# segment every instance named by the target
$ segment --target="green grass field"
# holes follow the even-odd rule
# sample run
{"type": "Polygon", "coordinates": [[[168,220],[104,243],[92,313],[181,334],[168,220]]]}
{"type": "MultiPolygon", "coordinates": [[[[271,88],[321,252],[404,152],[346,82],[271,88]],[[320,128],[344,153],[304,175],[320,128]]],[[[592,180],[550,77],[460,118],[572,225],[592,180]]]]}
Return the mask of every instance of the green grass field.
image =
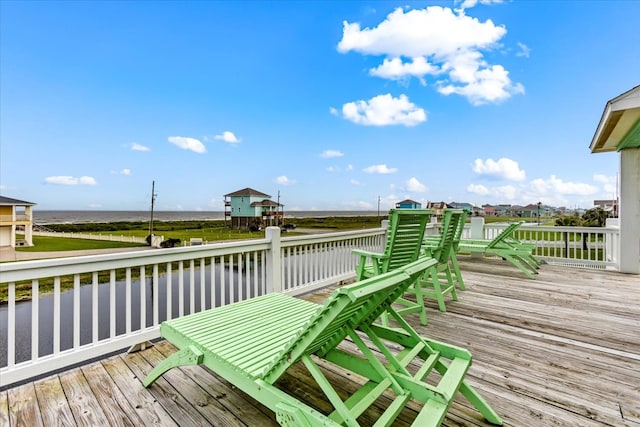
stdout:
{"type": "Polygon", "coordinates": [[[39,252],[60,251],[83,250],[113,248],[136,247],[145,246],[140,244],[112,241],[93,240],[83,239],[34,236],[33,239],[34,246],[28,247],[16,247],[16,251],[25,252],[39,252]]]}

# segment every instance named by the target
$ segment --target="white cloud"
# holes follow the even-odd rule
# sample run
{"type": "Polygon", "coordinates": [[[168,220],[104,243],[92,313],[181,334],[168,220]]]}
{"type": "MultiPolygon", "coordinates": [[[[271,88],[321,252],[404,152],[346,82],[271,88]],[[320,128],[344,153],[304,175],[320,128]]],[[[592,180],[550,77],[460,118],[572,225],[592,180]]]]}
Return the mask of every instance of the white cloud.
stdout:
{"type": "Polygon", "coordinates": [[[391,174],[397,172],[398,168],[388,168],[386,164],[381,164],[377,165],[373,165],[363,169],[364,172],[374,174],[391,174]]]}
{"type": "Polygon", "coordinates": [[[524,170],[520,169],[518,162],[507,158],[500,158],[497,162],[490,158],[484,161],[480,159],[475,160],[472,168],[474,172],[480,175],[485,175],[498,178],[515,181],[521,181],[525,179],[526,175],[524,170]]]}
{"type": "Polygon", "coordinates": [[[551,194],[574,195],[590,195],[594,194],[599,190],[595,186],[585,183],[565,182],[561,179],[556,177],[554,174],[548,179],[539,178],[531,181],[531,188],[540,195],[551,194]]]}
{"type": "Polygon", "coordinates": [[[460,5],[460,9],[467,9],[475,7],[478,3],[484,5],[499,4],[503,2],[503,0],[461,0],[463,1],[457,0],[456,3],[461,3],[460,5]]]}
{"type": "Polygon", "coordinates": [[[422,122],[426,121],[426,112],[411,102],[406,95],[401,95],[397,98],[392,97],[390,94],[376,96],[367,101],[361,100],[344,104],[342,108],[342,113],[344,118],[358,124],[365,125],[380,126],[397,125],[414,126],[422,122]]]}
{"type": "Polygon", "coordinates": [[[477,106],[492,102],[496,103],[504,100],[515,94],[524,94],[524,88],[520,83],[512,84],[507,71],[500,65],[494,65],[489,68],[483,66],[488,65],[483,61],[478,61],[471,58],[461,55],[454,59],[456,63],[449,63],[444,65],[451,68],[449,83],[438,82],[438,92],[444,95],[457,94],[466,97],[472,105],[477,106]]]}
{"type": "Polygon", "coordinates": [[[353,166],[354,165],[351,164],[347,165],[346,170],[347,171],[351,171],[353,170],[353,166]]]}
{"type": "Polygon", "coordinates": [[[519,193],[518,188],[512,185],[507,185],[503,186],[500,186],[494,189],[494,194],[498,197],[498,201],[504,199],[508,201],[514,201],[519,193]]]}
{"type": "Polygon", "coordinates": [[[135,151],[139,151],[144,152],[150,151],[150,149],[149,147],[133,142],[135,143],[131,143],[130,146],[131,150],[135,151]]]}
{"type": "Polygon", "coordinates": [[[217,140],[221,140],[228,143],[232,144],[236,144],[240,142],[240,140],[236,137],[234,133],[230,131],[225,131],[221,134],[213,136],[217,140]]]}
{"type": "Polygon", "coordinates": [[[174,136],[168,138],[169,142],[177,146],[182,149],[189,150],[197,153],[202,154],[206,152],[206,148],[202,142],[194,138],[188,137],[174,136]]]}
{"type": "MultiPolygon", "coordinates": [[[[525,93],[521,83],[513,83],[509,77],[509,72],[501,65],[493,65],[484,60],[483,53],[497,47],[507,31],[504,26],[494,24],[491,20],[481,21],[464,13],[464,7],[454,12],[450,7],[431,6],[426,8],[405,11],[401,8],[394,9],[377,27],[362,29],[359,23],[343,22],[343,36],[336,49],[343,53],[354,51],[366,55],[384,56],[383,63],[369,70],[371,75],[394,80],[404,80],[415,76],[424,84],[426,75],[439,75],[440,79],[437,83],[438,92],[445,95],[457,94],[465,97],[474,105],[503,101],[513,95],[525,93]]],[[[470,7],[472,2],[464,2],[465,7],[470,7]]],[[[489,0],[480,0],[486,4],[489,0]]]]}
{"type": "Polygon", "coordinates": [[[287,176],[283,175],[282,176],[278,176],[275,180],[275,182],[281,185],[288,186],[288,185],[292,185],[296,183],[296,181],[294,180],[289,179],[287,176]]]}
{"type": "Polygon", "coordinates": [[[529,58],[531,50],[529,47],[524,44],[520,42],[517,43],[517,44],[520,50],[516,53],[516,56],[521,57],[529,58]]]}
{"type": "Polygon", "coordinates": [[[51,176],[45,178],[44,182],[48,184],[63,185],[97,185],[97,182],[94,177],[88,176],[75,177],[71,176],[51,176]]]}
{"type": "Polygon", "coordinates": [[[332,166],[330,166],[326,168],[327,171],[332,173],[337,172],[339,172],[339,168],[332,166]]]}
{"type": "Polygon", "coordinates": [[[369,72],[370,75],[392,80],[399,80],[403,81],[410,77],[415,77],[419,79],[422,85],[427,85],[424,76],[428,74],[435,75],[441,73],[440,68],[431,64],[423,57],[412,58],[411,62],[404,62],[399,56],[391,59],[385,58],[382,64],[376,68],[371,69],[369,72]]]}
{"type": "Polygon", "coordinates": [[[601,174],[597,174],[593,176],[594,181],[603,184],[603,189],[606,193],[614,195],[614,194],[618,194],[617,184],[617,176],[608,176],[601,174]]]}
{"type": "Polygon", "coordinates": [[[112,174],[118,174],[127,176],[131,175],[131,170],[127,168],[125,168],[119,171],[111,171],[112,174]]]}
{"type": "Polygon", "coordinates": [[[350,182],[352,185],[356,185],[357,186],[361,185],[361,184],[358,180],[354,179],[351,179],[350,182]]]}
{"type": "Polygon", "coordinates": [[[410,192],[417,193],[427,192],[427,187],[414,177],[411,177],[406,183],[406,190],[410,192]]]}
{"type": "Polygon", "coordinates": [[[467,192],[468,192],[480,195],[486,195],[490,192],[488,188],[483,185],[479,184],[471,184],[466,187],[467,192]]]}
{"type": "Polygon", "coordinates": [[[321,153],[321,157],[324,158],[328,158],[343,157],[344,155],[341,151],[337,150],[326,150],[321,153]]]}

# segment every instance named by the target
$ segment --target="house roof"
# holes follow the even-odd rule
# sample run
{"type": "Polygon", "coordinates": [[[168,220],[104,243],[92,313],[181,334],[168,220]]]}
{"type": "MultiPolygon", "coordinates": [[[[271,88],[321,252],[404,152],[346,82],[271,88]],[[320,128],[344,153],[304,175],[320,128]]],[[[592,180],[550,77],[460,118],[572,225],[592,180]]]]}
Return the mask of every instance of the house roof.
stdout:
{"type": "Polygon", "coordinates": [[[36,205],[36,203],[15,199],[3,196],[0,195],[0,205],[7,206],[31,206],[36,205]]]}
{"type": "Polygon", "coordinates": [[[410,199],[406,199],[404,200],[397,203],[398,204],[421,204],[418,202],[410,199]]]}
{"type": "Polygon", "coordinates": [[[448,207],[448,206],[445,202],[441,201],[442,202],[428,202],[427,207],[429,208],[442,209],[448,207]]]}
{"type": "Polygon", "coordinates": [[[640,147],[640,84],[626,92],[608,101],[605,106],[604,110],[590,145],[590,149],[592,153],[618,151],[624,148],[640,147]]]}
{"type": "Polygon", "coordinates": [[[248,196],[264,197],[266,197],[270,198],[271,196],[267,194],[258,191],[248,187],[228,194],[225,194],[224,197],[248,196]]]}
{"type": "Polygon", "coordinates": [[[250,206],[254,207],[257,206],[285,206],[269,199],[265,199],[261,201],[252,202],[250,206]]]}

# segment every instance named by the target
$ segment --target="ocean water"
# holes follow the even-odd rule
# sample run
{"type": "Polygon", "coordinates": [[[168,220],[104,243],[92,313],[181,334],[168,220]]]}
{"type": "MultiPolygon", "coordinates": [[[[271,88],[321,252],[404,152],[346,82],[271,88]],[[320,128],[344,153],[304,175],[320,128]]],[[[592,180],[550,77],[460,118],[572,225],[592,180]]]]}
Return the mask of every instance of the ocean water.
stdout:
{"type": "MultiPolygon", "coordinates": [[[[41,210],[33,209],[34,223],[44,225],[48,224],[71,223],[110,222],[142,222],[150,220],[150,211],[124,211],[76,210],[41,210]]],[[[154,221],[177,221],[200,220],[224,220],[224,211],[154,211],[154,221]]],[[[376,216],[378,211],[368,211],[357,210],[353,211],[284,211],[285,218],[300,218],[342,216],[376,216]]],[[[381,211],[381,215],[387,214],[381,211]]]]}

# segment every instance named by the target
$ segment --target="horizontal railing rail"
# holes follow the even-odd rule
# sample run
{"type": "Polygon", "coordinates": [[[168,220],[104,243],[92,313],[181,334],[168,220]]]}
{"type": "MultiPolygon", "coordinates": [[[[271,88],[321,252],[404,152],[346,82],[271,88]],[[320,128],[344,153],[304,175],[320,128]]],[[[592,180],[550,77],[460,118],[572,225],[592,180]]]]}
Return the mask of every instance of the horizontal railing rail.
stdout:
{"type": "Polygon", "coordinates": [[[15,216],[13,215],[0,215],[0,222],[27,222],[32,220],[31,216],[30,215],[22,214],[16,214],[15,216]]]}
{"type": "Polygon", "coordinates": [[[384,242],[385,228],[282,238],[278,227],[269,227],[265,238],[177,248],[155,249],[132,252],[5,263],[0,264],[0,296],[5,302],[0,305],[0,388],[159,337],[159,325],[162,321],[275,291],[296,294],[353,278],[357,258],[351,253],[354,248],[381,249],[384,242]]]}

